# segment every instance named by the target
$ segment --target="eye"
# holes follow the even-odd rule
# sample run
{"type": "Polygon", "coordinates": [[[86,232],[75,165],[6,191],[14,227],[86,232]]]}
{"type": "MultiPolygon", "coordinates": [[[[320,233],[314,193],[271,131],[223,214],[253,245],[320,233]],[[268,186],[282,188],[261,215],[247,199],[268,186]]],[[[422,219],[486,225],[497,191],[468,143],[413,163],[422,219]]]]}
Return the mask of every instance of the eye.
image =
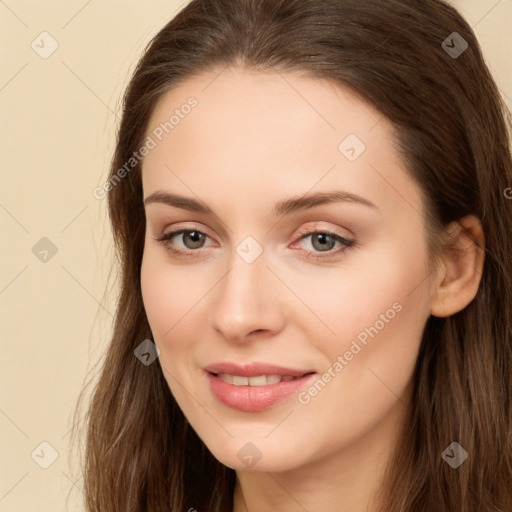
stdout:
{"type": "MultiPolygon", "coordinates": [[[[309,239],[309,243],[305,244],[307,248],[303,249],[307,254],[307,258],[313,258],[319,260],[332,258],[350,249],[356,244],[355,240],[349,239],[337,233],[326,231],[314,230],[316,231],[306,231],[294,245],[296,245],[309,239]]],[[[165,246],[167,250],[177,256],[183,256],[192,258],[200,255],[201,251],[197,250],[205,247],[206,241],[211,238],[203,232],[197,229],[178,229],[164,234],[159,237],[155,238],[155,240],[165,246]]]]}
{"type": "Polygon", "coordinates": [[[204,245],[207,235],[201,232],[195,230],[191,231],[186,230],[186,231],[175,232],[172,238],[182,236],[181,240],[187,249],[196,249],[200,248],[204,245]]]}
{"type": "Polygon", "coordinates": [[[302,235],[299,241],[300,242],[310,239],[305,250],[309,253],[307,258],[324,259],[331,258],[343,252],[345,252],[354,246],[356,242],[341,235],[328,231],[312,231],[302,235]]]}
{"type": "Polygon", "coordinates": [[[204,248],[207,239],[211,238],[204,233],[196,229],[179,229],[163,234],[162,236],[155,238],[156,241],[164,245],[172,253],[177,255],[194,256],[198,249],[204,248]]]}

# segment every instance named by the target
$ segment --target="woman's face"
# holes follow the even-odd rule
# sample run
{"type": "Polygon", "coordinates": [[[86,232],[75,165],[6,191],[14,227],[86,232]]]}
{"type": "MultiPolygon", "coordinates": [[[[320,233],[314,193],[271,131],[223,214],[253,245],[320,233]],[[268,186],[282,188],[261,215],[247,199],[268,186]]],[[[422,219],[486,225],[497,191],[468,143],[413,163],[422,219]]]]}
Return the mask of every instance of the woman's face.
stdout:
{"type": "Polygon", "coordinates": [[[365,443],[384,444],[395,434],[406,410],[423,329],[430,314],[431,295],[422,202],[418,186],[409,178],[395,145],[389,121],[346,89],[294,73],[263,73],[231,68],[190,79],[165,94],[155,109],[148,127],[142,177],[147,221],[141,280],[144,304],[166,382],[188,421],[213,454],[229,468],[281,471],[297,468],[335,454],[348,454],[365,443]]]}

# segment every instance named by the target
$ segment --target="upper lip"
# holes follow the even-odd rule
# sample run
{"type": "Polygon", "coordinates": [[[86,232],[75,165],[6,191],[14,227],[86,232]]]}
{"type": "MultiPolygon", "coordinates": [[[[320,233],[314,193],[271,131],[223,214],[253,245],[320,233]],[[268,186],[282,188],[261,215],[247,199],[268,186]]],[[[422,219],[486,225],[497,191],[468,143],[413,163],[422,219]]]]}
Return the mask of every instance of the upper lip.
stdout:
{"type": "Polygon", "coordinates": [[[255,363],[239,364],[231,362],[218,362],[204,367],[205,371],[216,374],[221,373],[238,376],[254,377],[264,375],[274,375],[300,377],[309,373],[314,373],[314,370],[308,369],[301,369],[279,366],[268,363],[255,363]]]}

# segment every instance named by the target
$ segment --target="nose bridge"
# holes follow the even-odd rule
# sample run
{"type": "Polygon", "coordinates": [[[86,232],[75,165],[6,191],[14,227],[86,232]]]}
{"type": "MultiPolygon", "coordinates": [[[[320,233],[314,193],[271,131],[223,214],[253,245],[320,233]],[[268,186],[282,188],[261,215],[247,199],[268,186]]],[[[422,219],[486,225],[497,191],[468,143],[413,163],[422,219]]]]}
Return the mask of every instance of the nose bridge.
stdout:
{"type": "Polygon", "coordinates": [[[250,333],[257,330],[277,330],[280,325],[280,312],[274,288],[277,283],[271,279],[272,275],[266,266],[266,259],[262,249],[258,255],[255,247],[250,240],[241,243],[233,252],[229,260],[229,270],[217,287],[212,310],[211,321],[215,329],[221,332],[227,338],[234,340],[241,340],[250,333]]]}

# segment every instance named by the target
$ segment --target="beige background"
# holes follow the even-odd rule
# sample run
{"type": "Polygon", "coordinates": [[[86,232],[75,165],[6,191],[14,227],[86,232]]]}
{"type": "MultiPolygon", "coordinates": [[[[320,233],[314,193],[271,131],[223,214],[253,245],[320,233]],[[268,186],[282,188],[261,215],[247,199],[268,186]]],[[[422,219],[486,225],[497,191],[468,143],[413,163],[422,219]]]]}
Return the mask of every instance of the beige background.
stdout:
{"type": "MultiPolygon", "coordinates": [[[[139,2],[86,0],[59,2],[0,0],[1,68],[0,72],[1,154],[0,224],[2,229],[0,280],[1,347],[0,366],[0,512],[81,511],[81,472],[69,468],[70,434],[73,409],[86,375],[107,345],[115,306],[115,281],[107,279],[112,261],[112,249],[104,202],[94,198],[91,191],[105,180],[112,151],[122,91],[145,44],[184,2],[176,0],[139,2]],[[40,253],[37,258],[31,249],[45,236],[58,248],[55,255],[40,253]],[[49,36],[37,37],[45,30],[60,46],[45,60],[31,48],[32,40],[40,53],[52,48],[49,36]],[[49,443],[59,456],[46,470],[39,466],[52,462],[52,449],[40,443],[49,443]]],[[[511,33],[512,0],[462,0],[454,2],[474,28],[508,107],[512,107],[511,33]]]]}

